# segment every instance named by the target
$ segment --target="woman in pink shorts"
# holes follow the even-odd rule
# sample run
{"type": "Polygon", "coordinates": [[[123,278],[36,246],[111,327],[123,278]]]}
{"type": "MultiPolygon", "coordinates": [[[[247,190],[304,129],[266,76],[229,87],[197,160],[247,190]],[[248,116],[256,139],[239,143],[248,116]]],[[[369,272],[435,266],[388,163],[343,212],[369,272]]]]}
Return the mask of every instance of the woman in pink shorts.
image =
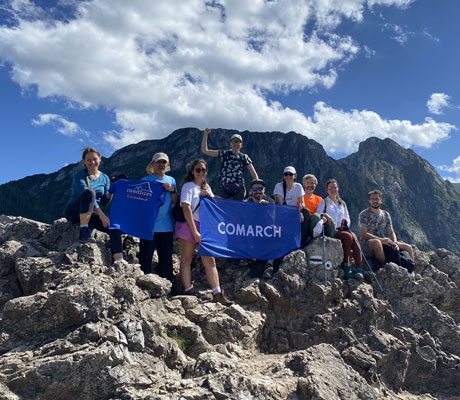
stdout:
{"type": "MultiPolygon", "coordinates": [[[[188,170],[188,172],[181,190],[180,202],[186,222],[176,222],[175,236],[179,243],[179,247],[181,259],[180,264],[180,276],[185,295],[194,295],[194,290],[191,281],[191,272],[190,268],[193,254],[195,247],[201,242],[201,236],[199,232],[199,208],[200,196],[207,196],[214,197],[213,193],[206,181],[207,169],[207,163],[202,159],[196,159],[192,163],[188,170]]],[[[226,305],[233,304],[223,294],[220,286],[218,273],[214,257],[208,256],[201,256],[205,270],[207,281],[212,289],[213,301],[226,305]]]]}

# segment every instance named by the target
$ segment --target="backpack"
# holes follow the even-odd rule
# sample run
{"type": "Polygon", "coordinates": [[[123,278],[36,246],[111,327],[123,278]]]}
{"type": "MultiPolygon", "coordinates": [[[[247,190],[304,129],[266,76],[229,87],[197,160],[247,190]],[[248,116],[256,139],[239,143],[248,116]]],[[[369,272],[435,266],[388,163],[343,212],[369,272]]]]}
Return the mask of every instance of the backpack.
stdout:
{"type": "Polygon", "coordinates": [[[403,250],[397,250],[393,247],[388,245],[383,245],[383,248],[385,256],[385,263],[392,262],[408,270],[409,273],[412,273],[415,269],[415,263],[411,258],[408,252],[403,250]]]}
{"type": "MultiPolygon", "coordinates": [[[[180,201],[178,201],[174,206],[171,211],[173,217],[175,221],[180,222],[186,222],[185,215],[184,217],[183,209],[180,204],[180,201]]],[[[192,214],[197,210],[200,205],[200,203],[198,203],[198,204],[193,211],[192,214]]]]}

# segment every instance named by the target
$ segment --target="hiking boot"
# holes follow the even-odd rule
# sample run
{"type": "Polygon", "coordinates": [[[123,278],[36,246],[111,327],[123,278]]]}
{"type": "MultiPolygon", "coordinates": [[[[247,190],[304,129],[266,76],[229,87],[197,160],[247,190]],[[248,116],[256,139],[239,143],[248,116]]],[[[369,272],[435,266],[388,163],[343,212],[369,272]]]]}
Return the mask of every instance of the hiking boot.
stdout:
{"type": "Polygon", "coordinates": [[[213,300],[211,300],[215,303],[219,303],[225,306],[229,306],[233,304],[233,302],[229,300],[224,296],[223,292],[216,293],[218,294],[213,295],[213,300]]]}
{"type": "Polygon", "coordinates": [[[361,280],[363,280],[364,279],[363,270],[362,268],[356,268],[355,278],[361,280]]]}
{"type": "Polygon", "coordinates": [[[351,265],[345,265],[343,266],[344,274],[344,279],[353,279],[354,277],[354,276],[351,265]]]}
{"type": "Polygon", "coordinates": [[[89,242],[92,238],[92,231],[93,229],[89,227],[81,227],[80,230],[80,232],[78,240],[79,243],[84,243],[89,242]]]}
{"type": "Polygon", "coordinates": [[[196,296],[196,293],[194,288],[192,287],[191,289],[186,291],[184,290],[182,294],[182,295],[187,296],[196,296]]]}
{"type": "Polygon", "coordinates": [[[262,276],[265,279],[272,279],[274,274],[272,265],[268,264],[265,267],[265,269],[262,276]]]}

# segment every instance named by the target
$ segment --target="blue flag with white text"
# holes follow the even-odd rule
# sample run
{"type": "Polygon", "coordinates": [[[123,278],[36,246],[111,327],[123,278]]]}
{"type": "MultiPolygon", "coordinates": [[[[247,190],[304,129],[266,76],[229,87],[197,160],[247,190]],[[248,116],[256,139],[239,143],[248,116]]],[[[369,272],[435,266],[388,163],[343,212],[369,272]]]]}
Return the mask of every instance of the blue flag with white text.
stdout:
{"type": "Polygon", "coordinates": [[[117,180],[110,188],[108,192],[114,194],[109,216],[110,221],[110,225],[109,229],[119,229],[125,233],[130,235],[148,240],[153,240],[153,231],[157,214],[159,208],[164,202],[166,192],[161,183],[142,180],[135,181],[125,180],[117,180]]]}
{"type": "Polygon", "coordinates": [[[300,247],[300,214],[297,206],[262,204],[206,197],[201,197],[200,204],[200,233],[202,238],[199,249],[198,255],[232,258],[267,260],[282,257],[288,253],[300,247]]]}

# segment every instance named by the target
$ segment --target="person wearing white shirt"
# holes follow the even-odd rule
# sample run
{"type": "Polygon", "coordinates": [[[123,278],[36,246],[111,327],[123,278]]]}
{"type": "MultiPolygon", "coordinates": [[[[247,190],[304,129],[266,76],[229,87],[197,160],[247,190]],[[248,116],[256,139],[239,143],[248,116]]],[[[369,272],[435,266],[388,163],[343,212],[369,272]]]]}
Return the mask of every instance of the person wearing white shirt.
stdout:
{"type": "Polygon", "coordinates": [[[292,166],[288,166],[284,169],[283,176],[283,182],[277,183],[275,186],[273,194],[274,194],[276,204],[285,205],[294,205],[299,207],[301,227],[301,247],[305,247],[307,243],[311,240],[311,235],[309,235],[309,226],[310,212],[304,205],[303,197],[305,194],[302,184],[295,182],[297,175],[295,168],[292,166]]]}
{"type": "MultiPolygon", "coordinates": [[[[200,196],[205,196],[214,197],[212,191],[206,181],[207,171],[207,165],[204,159],[195,159],[188,169],[188,173],[181,191],[180,202],[186,222],[176,222],[175,236],[179,243],[180,257],[180,276],[185,295],[193,295],[195,294],[191,280],[191,263],[195,247],[199,244],[201,240],[199,216],[199,208],[200,196]]],[[[215,258],[210,256],[201,256],[202,262],[204,266],[207,280],[212,289],[213,301],[228,306],[232,304],[224,295],[220,287],[218,271],[216,265],[215,258]]]]}
{"type": "Polygon", "coordinates": [[[335,237],[341,241],[344,254],[342,265],[346,279],[353,278],[363,279],[363,269],[362,256],[357,237],[349,228],[351,222],[348,210],[345,202],[339,197],[339,187],[338,182],[334,179],[329,179],[326,184],[327,197],[321,200],[317,208],[316,213],[321,214],[325,214],[333,220],[336,226],[335,237]],[[357,272],[354,273],[350,262],[350,255],[352,249],[357,272]]]}

